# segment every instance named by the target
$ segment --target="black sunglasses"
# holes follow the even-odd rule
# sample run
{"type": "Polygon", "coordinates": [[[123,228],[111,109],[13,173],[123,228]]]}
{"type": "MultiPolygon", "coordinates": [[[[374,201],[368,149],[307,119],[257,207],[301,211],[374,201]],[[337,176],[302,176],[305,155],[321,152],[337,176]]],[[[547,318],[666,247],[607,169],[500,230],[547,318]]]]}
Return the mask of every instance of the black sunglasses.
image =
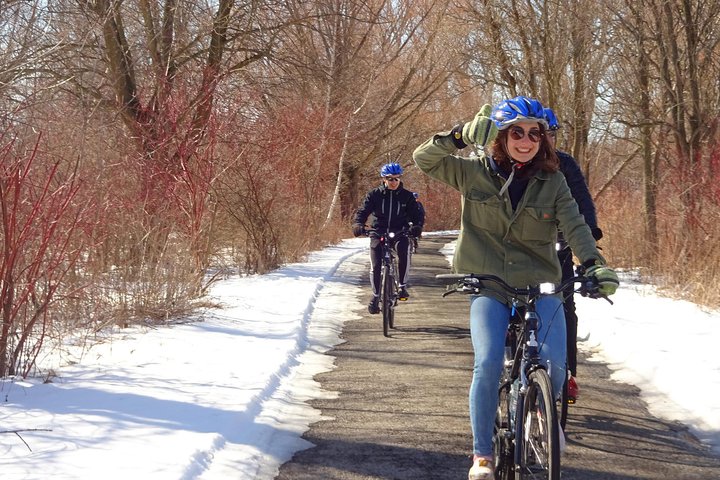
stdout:
{"type": "Polygon", "coordinates": [[[385,180],[389,182],[393,182],[398,181],[401,179],[398,177],[384,177],[385,180]]]}
{"type": "Polygon", "coordinates": [[[540,143],[542,136],[542,134],[538,128],[532,128],[527,132],[521,127],[517,126],[512,126],[509,131],[509,134],[512,139],[517,141],[521,140],[525,137],[526,133],[528,137],[533,143],[540,143]]]}

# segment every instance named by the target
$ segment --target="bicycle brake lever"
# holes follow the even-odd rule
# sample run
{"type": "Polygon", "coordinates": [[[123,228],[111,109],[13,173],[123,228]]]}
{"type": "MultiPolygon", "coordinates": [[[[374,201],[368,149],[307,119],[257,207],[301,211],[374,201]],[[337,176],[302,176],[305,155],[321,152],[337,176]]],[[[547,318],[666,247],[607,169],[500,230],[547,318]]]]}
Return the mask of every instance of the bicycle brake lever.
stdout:
{"type": "Polygon", "coordinates": [[[614,302],[606,295],[599,295],[599,298],[603,298],[604,299],[612,305],[614,305],[614,302]]]}
{"type": "Polygon", "coordinates": [[[457,288],[453,288],[453,289],[447,291],[442,294],[442,296],[443,298],[449,295],[457,292],[458,290],[457,288]]]}
{"type": "Polygon", "coordinates": [[[614,302],[606,295],[601,294],[598,292],[593,292],[586,290],[578,292],[582,295],[582,296],[594,299],[603,299],[605,300],[612,305],[614,305],[614,302]]]}

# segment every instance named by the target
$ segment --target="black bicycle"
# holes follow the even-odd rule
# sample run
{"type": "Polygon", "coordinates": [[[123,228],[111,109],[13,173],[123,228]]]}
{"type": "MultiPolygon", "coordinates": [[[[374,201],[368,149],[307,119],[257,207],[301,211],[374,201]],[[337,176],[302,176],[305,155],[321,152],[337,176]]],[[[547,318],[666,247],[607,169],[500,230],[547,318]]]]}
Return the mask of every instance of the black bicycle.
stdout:
{"type": "Polygon", "coordinates": [[[380,297],[381,309],[383,320],[383,332],[384,336],[389,337],[389,329],[394,329],[395,311],[398,302],[399,292],[398,258],[395,246],[400,237],[409,236],[409,229],[405,228],[398,232],[382,232],[375,230],[366,230],[369,237],[379,239],[382,249],[382,263],[380,291],[380,297]]]}
{"type": "Polygon", "coordinates": [[[511,286],[497,276],[469,274],[440,274],[438,278],[455,280],[457,285],[442,296],[457,292],[476,294],[492,293],[505,299],[513,309],[506,336],[505,361],[499,385],[499,393],[493,441],[495,477],[500,480],[516,480],[535,479],[558,480],[560,476],[560,431],[555,399],[552,393],[552,386],[547,367],[541,360],[539,354],[538,331],[540,319],[536,311],[536,301],[544,295],[553,295],[578,282],[581,286],[575,292],[593,298],[607,298],[598,293],[597,281],[594,277],[576,276],[559,285],[545,284],[519,289],[511,286]]]}
{"type": "MultiPolygon", "coordinates": [[[[575,398],[571,398],[569,394],[569,381],[571,373],[568,368],[566,376],[558,403],[560,407],[559,416],[560,420],[560,424],[564,432],[567,424],[567,419],[569,411],[569,405],[575,403],[575,398]]],[[[566,241],[561,236],[556,244],[556,250],[559,252],[569,247],[566,241]]],[[[584,270],[582,266],[578,266],[578,273],[582,273],[584,270]]],[[[563,302],[564,304],[568,298],[563,298],[563,302]]]]}

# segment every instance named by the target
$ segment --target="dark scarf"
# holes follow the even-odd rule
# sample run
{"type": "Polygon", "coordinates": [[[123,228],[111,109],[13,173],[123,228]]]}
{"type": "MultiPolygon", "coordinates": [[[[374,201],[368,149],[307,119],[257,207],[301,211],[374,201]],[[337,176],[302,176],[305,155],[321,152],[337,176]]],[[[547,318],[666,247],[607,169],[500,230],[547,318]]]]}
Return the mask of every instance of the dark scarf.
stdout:
{"type": "Polygon", "coordinates": [[[506,180],[500,192],[507,190],[510,198],[513,211],[515,211],[526,189],[530,178],[538,171],[533,160],[526,163],[513,162],[512,170],[508,172],[497,164],[491,156],[490,163],[494,171],[506,180]]]}

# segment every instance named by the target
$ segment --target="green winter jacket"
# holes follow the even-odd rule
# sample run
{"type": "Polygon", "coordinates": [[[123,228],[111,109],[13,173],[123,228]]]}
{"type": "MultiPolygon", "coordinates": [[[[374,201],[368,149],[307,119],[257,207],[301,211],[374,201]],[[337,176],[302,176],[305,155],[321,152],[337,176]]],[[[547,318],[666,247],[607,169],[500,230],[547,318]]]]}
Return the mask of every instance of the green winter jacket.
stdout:
{"type": "Polygon", "coordinates": [[[538,172],[531,178],[516,210],[514,211],[507,191],[498,195],[506,179],[493,170],[486,157],[465,158],[454,155],[457,150],[450,137],[448,131],[434,136],[414,151],[413,158],[418,167],[428,175],[453,187],[462,194],[462,209],[461,228],[453,260],[453,270],[458,273],[495,274],[513,286],[520,288],[545,282],[560,283],[561,270],[555,246],[558,226],[581,263],[593,260],[605,261],[599,252],[591,232],[579,210],[562,173],[538,172]]]}

